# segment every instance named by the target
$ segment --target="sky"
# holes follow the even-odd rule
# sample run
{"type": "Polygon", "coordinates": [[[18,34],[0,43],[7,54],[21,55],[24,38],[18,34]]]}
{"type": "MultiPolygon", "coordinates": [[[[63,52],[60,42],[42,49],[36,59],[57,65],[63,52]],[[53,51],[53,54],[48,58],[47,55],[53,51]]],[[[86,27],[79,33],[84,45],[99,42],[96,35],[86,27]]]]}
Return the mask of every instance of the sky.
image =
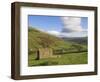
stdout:
{"type": "Polygon", "coordinates": [[[64,37],[82,37],[87,36],[88,21],[88,18],[86,17],[71,17],[65,16],[67,17],[55,16],[45,16],[33,15],[29,15],[28,18],[28,26],[30,26],[37,29],[48,33],[54,35],[64,37]]]}

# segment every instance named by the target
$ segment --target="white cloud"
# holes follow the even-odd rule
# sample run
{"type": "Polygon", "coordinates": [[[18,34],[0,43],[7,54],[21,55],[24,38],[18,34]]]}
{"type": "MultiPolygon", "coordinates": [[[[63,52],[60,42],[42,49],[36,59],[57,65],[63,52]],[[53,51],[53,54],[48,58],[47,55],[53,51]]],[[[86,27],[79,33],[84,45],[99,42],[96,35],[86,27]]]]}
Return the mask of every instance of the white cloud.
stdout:
{"type": "Polygon", "coordinates": [[[47,31],[47,33],[48,33],[55,36],[60,37],[86,37],[87,35],[87,31],[77,32],[73,32],[67,33],[55,31],[47,31]]]}
{"type": "Polygon", "coordinates": [[[60,32],[52,30],[53,31],[47,31],[47,33],[57,36],[59,36],[60,32]]]}
{"type": "Polygon", "coordinates": [[[64,25],[64,29],[63,27],[62,32],[79,32],[83,31],[83,29],[81,25],[81,18],[79,17],[61,17],[61,19],[64,25]]]}
{"type": "Polygon", "coordinates": [[[85,32],[76,32],[64,33],[60,33],[59,37],[86,37],[87,36],[87,32],[83,31],[85,32]]]}
{"type": "Polygon", "coordinates": [[[81,17],[61,17],[61,19],[64,25],[64,27],[63,27],[61,32],[56,31],[54,30],[46,32],[50,34],[53,35],[54,35],[58,37],[86,37],[87,35],[87,29],[83,29],[81,25],[81,17]]]}

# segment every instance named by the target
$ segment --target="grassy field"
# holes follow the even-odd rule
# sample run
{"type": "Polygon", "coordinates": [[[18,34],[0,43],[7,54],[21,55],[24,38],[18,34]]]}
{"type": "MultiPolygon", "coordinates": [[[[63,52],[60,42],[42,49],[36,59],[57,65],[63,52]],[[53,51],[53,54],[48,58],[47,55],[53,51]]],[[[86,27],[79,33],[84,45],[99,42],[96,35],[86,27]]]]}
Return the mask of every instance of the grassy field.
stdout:
{"type": "Polygon", "coordinates": [[[28,57],[28,62],[29,60],[28,65],[31,66],[42,66],[55,65],[65,65],[78,64],[87,64],[88,63],[87,52],[82,52],[78,53],[72,53],[60,55],[62,56],[58,58],[48,58],[37,60],[35,60],[35,54],[30,54],[28,57]]]}
{"type": "MultiPolygon", "coordinates": [[[[28,34],[28,66],[41,66],[56,65],[63,65],[78,64],[84,64],[88,63],[87,60],[88,62],[87,58],[88,60],[87,56],[87,52],[80,52],[83,51],[87,51],[87,44],[77,44],[77,43],[65,40],[62,39],[52,35],[45,33],[33,28],[29,27],[28,34]],[[67,54],[65,54],[61,52],[62,53],[58,55],[61,55],[61,57],[53,58],[50,57],[42,59],[36,60],[35,57],[36,59],[36,55],[34,51],[36,51],[40,48],[53,48],[51,49],[56,50],[58,49],[67,51],[69,51],[65,53],[67,54]],[[75,53],[75,51],[79,52],[77,53],[75,53]],[[73,51],[74,53],[72,53],[73,51]],[[69,52],[71,53],[68,53],[69,52]]],[[[57,53],[53,53],[54,56],[57,53]]]]}

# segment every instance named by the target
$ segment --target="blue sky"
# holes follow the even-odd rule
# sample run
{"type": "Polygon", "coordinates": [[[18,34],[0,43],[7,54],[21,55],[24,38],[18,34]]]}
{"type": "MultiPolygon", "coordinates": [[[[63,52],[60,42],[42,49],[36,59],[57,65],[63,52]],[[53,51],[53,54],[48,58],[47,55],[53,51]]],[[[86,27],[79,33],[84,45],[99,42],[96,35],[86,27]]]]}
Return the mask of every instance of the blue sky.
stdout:
{"type": "Polygon", "coordinates": [[[46,31],[51,30],[55,30],[60,31],[61,30],[63,26],[62,25],[62,21],[61,23],[60,17],[54,16],[34,16],[32,15],[28,17],[28,20],[29,26],[36,27],[36,28],[46,30],[46,31]]]}
{"type": "MultiPolygon", "coordinates": [[[[28,18],[28,26],[32,26],[31,27],[46,31],[55,31],[59,32],[64,28],[63,21],[62,21],[60,16],[45,16],[33,15],[29,15],[28,18]]],[[[88,26],[88,18],[86,17],[78,17],[82,20],[80,21],[81,23],[80,24],[81,28],[87,30],[88,26]]],[[[78,34],[79,33],[75,34],[78,35],[78,34]]],[[[74,17],[73,16],[73,18],[74,18],[74,17]]],[[[71,35],[72,35],[72,34],[71,33],[71,35]]]]}
{"type": "MultiPolygon", "coordinates": [[[[63,28],[63,24],[59,16],[41,16],[29,15],[28,18],[28,22],[29,26],[35,27],[39,29],[48,30],[46,31],[51,30],[55,30],[59,31],[63,28]]],[[[84,29],[87,29],[88,24],[86,23],[88,23],[87,20],[88,22],[87,17],[81,17],[81,24],[84,29]]]]}

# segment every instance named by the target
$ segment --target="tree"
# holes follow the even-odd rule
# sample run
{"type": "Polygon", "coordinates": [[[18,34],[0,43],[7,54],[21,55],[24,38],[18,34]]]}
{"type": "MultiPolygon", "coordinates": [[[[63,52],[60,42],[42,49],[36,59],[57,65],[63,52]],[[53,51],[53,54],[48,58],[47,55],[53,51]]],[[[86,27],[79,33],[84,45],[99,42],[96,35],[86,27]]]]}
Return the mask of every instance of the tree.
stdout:
{"type": "Polygon", "coordinates": [[[81,45],[77,44],[72,44],[72,48],[79,50],[77,51],[82,51],[83,47],[81,45]]]}

